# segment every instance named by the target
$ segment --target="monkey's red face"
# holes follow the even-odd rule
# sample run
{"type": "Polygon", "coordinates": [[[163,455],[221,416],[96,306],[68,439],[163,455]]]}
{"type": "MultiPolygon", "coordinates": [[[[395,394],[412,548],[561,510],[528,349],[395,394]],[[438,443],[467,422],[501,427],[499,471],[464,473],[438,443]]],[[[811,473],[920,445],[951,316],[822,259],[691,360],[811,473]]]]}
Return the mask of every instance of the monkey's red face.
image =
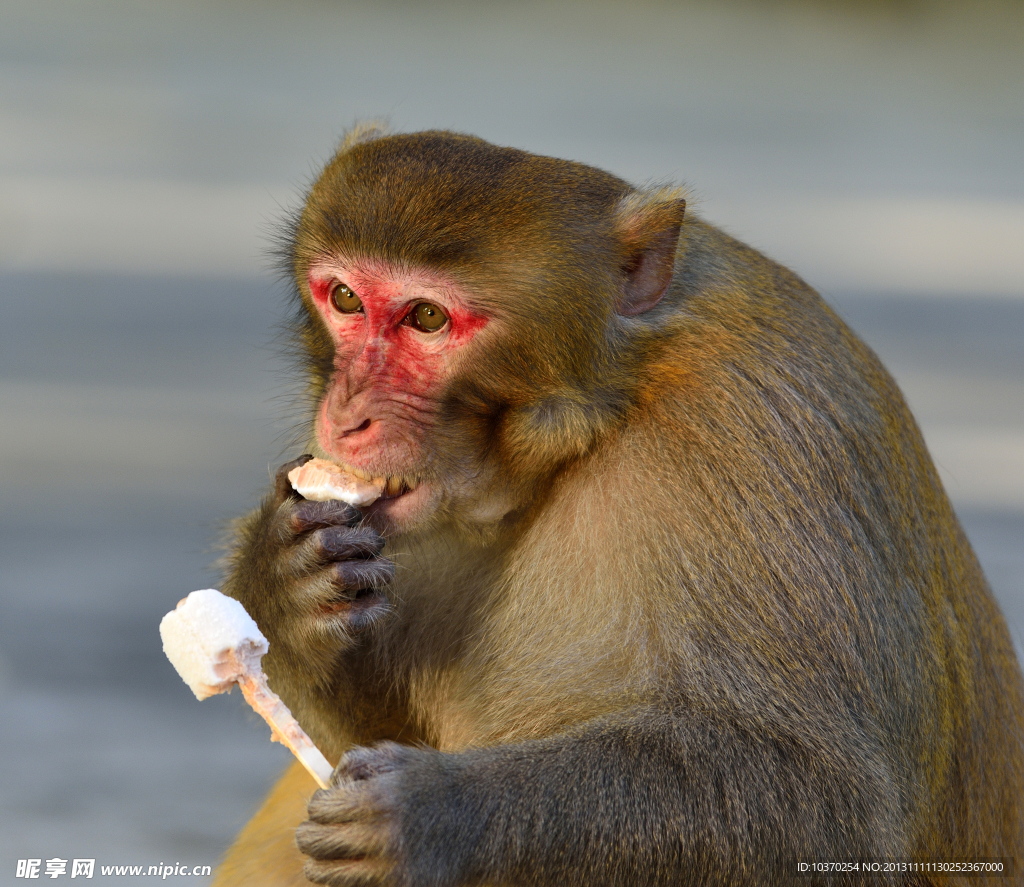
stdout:
{"type": "Polygon", "coordinates": [[[381,528],[408,530],[433,511],[454,486],[442,473],[434,443],[440,397],[463,351],[488,320],[472,307],[466,293],[452,281],[426,269],[394,270],[379,262],[348,260],[313,264],[308,276],[311,297],[333,340],[335,370],[316,419],[316,436],[325,456],[367,479],[384,479],[385,494],[367,510],[367,517],[381,528]]]}

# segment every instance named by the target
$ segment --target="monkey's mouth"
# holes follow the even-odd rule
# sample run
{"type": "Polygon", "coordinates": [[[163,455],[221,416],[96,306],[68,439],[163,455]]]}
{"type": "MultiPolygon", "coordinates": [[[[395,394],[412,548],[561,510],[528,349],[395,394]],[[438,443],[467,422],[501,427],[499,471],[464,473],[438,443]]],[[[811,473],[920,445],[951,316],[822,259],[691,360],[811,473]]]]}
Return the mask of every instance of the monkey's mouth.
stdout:
{"type": "Polygon", "coordinates": [[[411,483],[406,479],[398,477],[385,477],[384,490],[380,498],[385,500],[397,498],[410,492],[416,488],[417,484],[411,483]]]}
{"type": "Polygon", "coordinates": [[[345,463],[336,463],[347,472],[360,479],[381,489],[380,499],[395,499],[415,489],[419,484],[418,480],[406,476],[394,475],[375,475],[368,471],[345,463]]]}
{"type": "Polygon", "coordinates": [[[437,491],[429,481],[417,484],[396,485],[393,496],[386,493],[371,504],[360,509],[366,522],[386,536],[397,534],[410,530],[418,524],[432,511],[432,506],[436,505],[437,491]]]}
{"type": "Polygon", "coordinates": [[[414,474],[376,474],[369,470],[336,461],[339,466],[363,482],[377,486],[381,493],[373,502],[358,506],[365,520],[379,531],[385,533],[396,533],[411,529],[431,510],[431,503],[436,501],[438,492],[434,485],[427,478],[419,477],[414,474]]]}

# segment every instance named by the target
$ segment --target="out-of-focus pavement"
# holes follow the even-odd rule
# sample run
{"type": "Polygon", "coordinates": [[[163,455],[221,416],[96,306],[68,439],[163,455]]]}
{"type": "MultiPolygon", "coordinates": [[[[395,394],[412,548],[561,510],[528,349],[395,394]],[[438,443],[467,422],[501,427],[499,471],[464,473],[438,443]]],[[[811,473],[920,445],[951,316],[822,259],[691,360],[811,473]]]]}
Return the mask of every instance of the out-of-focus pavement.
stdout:
{"type": "Polygon", "coordinates": [[[97,858],[97,864],[213,864],[288,758],[237,696],[197,703],[164,659],[156,630],[160,616],[187,591],[214,583],[215,542],[228,520],[253,505],[291,441],[297,415],[273,332],[285,313],[268,257],[274,226],[352,121],[385,115],[398,130],[449,126],[503,143],[598,164],[634,180],[684,181],[694,210],[789,265],[820,289],[882,357],[902,385],[1020,644],[1024,629],[1024,15],[1014,3],[659,2],[556,4],[121,3],[3,0],[0,4],[0,742],[0,884],[13,883],[17,858],[97,858]]]}

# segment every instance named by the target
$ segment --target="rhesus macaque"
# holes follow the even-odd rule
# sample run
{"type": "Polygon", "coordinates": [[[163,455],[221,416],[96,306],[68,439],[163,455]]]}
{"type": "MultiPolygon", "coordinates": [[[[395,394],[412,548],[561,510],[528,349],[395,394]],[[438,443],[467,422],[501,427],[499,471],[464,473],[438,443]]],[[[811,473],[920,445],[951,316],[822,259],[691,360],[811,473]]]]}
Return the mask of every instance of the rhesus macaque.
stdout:
{"type": "MultiPolygon", "coordinates": [[[[679,191],[636,188],[603,171],[442,131],[393,136],[369,127],[352,133],[313,186],[288,238],[312,408],[308,452],[387,481],[384,497],[365,509],[303,500],[288,487],[284,466],[263,506],[240,522],[225,589],[244,603],[271,642],[265,663],[272,684],[337,768],[334,787],[319,792],[293,767],[246,830],[220,870],[218,885],[300,884],[303,878],[334,885],[564,885],[799,884],[795,861],[1024,856],[1024,688],[1008,632],[900,393],[877,359],[799,277],[685,212],[679,191]]],[[[921,874],[896,876],[895,883],[931,883],[921,874]]]]}

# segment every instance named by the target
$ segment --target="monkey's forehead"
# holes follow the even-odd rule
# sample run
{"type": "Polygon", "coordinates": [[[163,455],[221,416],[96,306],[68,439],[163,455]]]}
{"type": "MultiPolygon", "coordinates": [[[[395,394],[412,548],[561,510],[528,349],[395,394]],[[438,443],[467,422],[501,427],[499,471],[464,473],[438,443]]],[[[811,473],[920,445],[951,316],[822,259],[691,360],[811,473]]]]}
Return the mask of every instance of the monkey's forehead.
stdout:
{"type": "Polygon", "coordinates": [[[608,172],[579,162],[535,154],[516,148],[499,146],[471,136],[444,131],[426,131],[418,133],[383,136],[342,147],[325,168],[325,176],[338,171],[353,184],[368,184],[371,188],[437,190],[479,198],[514,189],[522,201],[543,201],[554,196],[569,196],[578,201],[606,204],[631,189],[629,184],[608,172]]]}
{"type": "Polygon", "coordinates": [[[296,229],[297,240],[306,239],[324,251],[376,256],[442,268],[497,257],[511,249],[542,252],[555,239],[563,250],[585,249],[591,244],[601,248],[611,229],[614,207],[631,189],[626,182],[604,171],[582,164],[493,145],[477,138],[447,132],[435,131],[375,138],[342,148],[326,167],[311,190],[296,229]]]}

